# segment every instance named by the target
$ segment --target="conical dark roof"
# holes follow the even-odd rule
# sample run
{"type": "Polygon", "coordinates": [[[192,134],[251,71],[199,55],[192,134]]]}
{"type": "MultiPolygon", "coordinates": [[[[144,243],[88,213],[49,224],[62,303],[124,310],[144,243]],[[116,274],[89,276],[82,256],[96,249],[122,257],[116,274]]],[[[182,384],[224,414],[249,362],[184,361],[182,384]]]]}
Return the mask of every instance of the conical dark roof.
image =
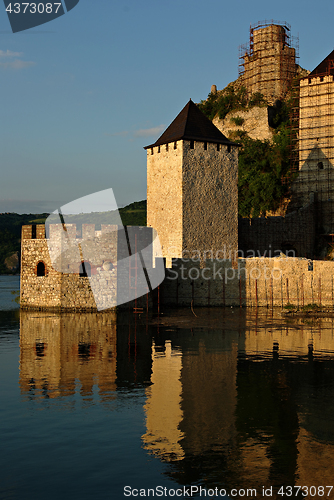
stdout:
{"type": "Polygon", "coordinates": [[[204,142],[219,143],[233,145],[237,145],[224,136],[216,126],[202,113],[196,104],[195,105],[190,98],[190,100],[179,114],[155,143],[145,147],[144,149],[146,149],[180,140],[192,140],[204,142]]]}
{"type": "Polygon", "coordinates": [[[334,74],[334,50],[309,74],[306,78],[319,75],[327,75],[334,74]]]}

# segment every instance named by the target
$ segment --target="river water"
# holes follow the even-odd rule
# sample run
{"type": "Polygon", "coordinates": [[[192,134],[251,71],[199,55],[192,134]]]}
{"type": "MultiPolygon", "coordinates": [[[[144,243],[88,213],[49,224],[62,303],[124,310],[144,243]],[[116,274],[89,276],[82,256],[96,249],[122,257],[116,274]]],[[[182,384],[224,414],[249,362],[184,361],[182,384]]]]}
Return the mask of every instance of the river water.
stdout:
{"type": "Polygon", "coordinates": [[[283,315],[281,310],[253,309],[205,309],[164,311],[158,318],[147,314],[136,315],[126,310],[116,314],[60,314],[19,311],[10,292],[19,289],[18,277],[0,277],[0,412],[0,500],[40,500],[149,498],[222,498],[224,494],[231,498],[334,498],[334,331],[332,318],[296,318],[283,315]]]}

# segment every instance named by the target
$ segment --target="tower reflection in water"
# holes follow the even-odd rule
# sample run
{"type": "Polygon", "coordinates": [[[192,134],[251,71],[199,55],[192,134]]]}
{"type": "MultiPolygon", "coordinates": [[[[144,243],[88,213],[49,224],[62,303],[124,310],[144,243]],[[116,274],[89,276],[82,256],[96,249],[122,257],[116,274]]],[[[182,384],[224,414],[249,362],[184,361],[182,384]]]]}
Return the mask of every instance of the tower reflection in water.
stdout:
{"type": "Polygon", "coordinates": [[[20,384],[22,393],[30,396],[54,398],[76,394],[76,385],[80,384],[80,393],[85,396],[92,395],[94,385],[98,386],[99,393],[102,398],[113,398],[116,387],[116,319],[115,315],[66,314],[62,315],[49,313],[22,311],[20,321],[20,384]]]}
{"type": "Polygon", "coordinates": [[[145,395],[144,407],[146,430],[141,439],[143,448],[167,464],[166,474],[180,484],[200,483],[209,487],[216,486],[260,489],[264,486],[298,485],[319,486],[330,485],[334,474],[334,343],[333,322],[331,318],[312,321],[297,320],[290,324],[279,315],[273,315],[268,311],[210,311],[202,309],[192,319],[184,312],[175,312],[164,317],[163,323],[143,321],[128,315],[99,314],[63,315],[44,313],[21,313],[20,387],[25,397],[36,398],[67,396],[79,391],[87,399],[97,393],[102,401],[113,401],[119,389],[130,391],[141,386],[145,395]]]}

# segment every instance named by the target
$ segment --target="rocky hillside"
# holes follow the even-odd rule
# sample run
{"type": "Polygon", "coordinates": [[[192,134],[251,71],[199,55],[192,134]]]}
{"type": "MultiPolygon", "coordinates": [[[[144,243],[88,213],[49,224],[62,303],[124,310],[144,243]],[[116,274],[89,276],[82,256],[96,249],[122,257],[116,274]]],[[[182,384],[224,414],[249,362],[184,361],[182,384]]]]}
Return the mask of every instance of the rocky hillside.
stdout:
{"type": "MultiPolygon", "coordinates": [[[[286,201],[289,196],[289,186],[293,179],[291,174],[292,152],[296,144],[296,137],[290,128],[292,117],[292,109],[298,105],[298,77],[284,99],[277,100],[270,106],[261,93],[256,93],[248,97],[241,76],[235,81],[230,83],[225,89],[211,92],[206,100],[201,101],[198,106],[229,139],[240,144],[239,161],[239,215],[243,217],[256,217],[265,215],[280,214],[286,205],[286,201]]],[[[303,76],[308,73],[300,68],[299,75],[303,76]]]]}

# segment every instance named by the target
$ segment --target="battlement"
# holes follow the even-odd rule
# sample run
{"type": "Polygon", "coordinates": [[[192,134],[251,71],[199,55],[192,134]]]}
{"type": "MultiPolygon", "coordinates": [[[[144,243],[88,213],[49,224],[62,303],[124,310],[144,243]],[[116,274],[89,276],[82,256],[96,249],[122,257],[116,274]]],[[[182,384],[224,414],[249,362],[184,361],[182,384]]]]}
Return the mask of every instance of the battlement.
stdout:
{"type": "Polygon", "coordinates": [[[64,232],[64,228],[69,238],[74,239],[83,239],[83,240],[96,238],[114,232],[122,231],[125,227],[130,236],[136,235],[139,236],[140,241],[152,242],[153,231],[151,227],[141,226],[124,226],[108,224],[103,224],[99,225],[93,224],[84,224],[80,225],[74,224],[60,224],[50,224],[46,226],[45,224],[26,225],[22,226],[22,240],[54,238],[60,237],[64,232]]]}
{"type": "Polygon", "coordinates": [[[61,238],[65,232],[70,239],[93,239],[101,236],[107,234],[121,230],[123,226],[103,224],[101,226],[93,224],[82,224],[78,225],[74,223],[68,224],[50,224],[47,226],[46,235],[47,238],[54,239],[61,238]],[[102,229],[97,229],[96,227],[101,228],[102,229]]]}
{"type": "Polygon", "coordinates": [[[22,226],[22,240],[37,239],[45,239],[45,225],[43,224],[35,224],[31,225],[28,225],[22,226]]]}
{"type": "Polygon", "coordinates": [[[333,75],[327,75],[323,74],[325,75],[309,75],[300,80],[300,87],[306,87],[310,85],[318,85],[322,83],[324,84],[333,82],[333,75]]]}

